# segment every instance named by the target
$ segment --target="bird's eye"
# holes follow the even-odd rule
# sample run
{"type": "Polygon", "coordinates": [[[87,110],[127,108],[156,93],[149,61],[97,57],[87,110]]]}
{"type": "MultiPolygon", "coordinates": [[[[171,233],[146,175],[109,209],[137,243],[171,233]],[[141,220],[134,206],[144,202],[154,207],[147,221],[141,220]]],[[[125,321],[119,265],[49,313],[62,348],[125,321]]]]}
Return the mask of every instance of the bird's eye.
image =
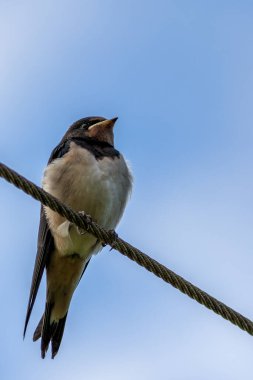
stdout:
{"type": "Polygon", "coordinates": [[[86,129],[87,125],[88,124],[83,123],[85,124],[81,124],[80,129],[86,129]]]}

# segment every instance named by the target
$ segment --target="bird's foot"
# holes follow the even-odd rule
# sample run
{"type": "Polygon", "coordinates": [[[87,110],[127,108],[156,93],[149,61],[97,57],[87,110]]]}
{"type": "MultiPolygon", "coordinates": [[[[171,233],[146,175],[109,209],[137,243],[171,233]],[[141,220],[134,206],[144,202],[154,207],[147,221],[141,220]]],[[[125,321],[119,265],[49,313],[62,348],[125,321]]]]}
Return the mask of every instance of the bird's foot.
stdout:
{"type": "MultiPolygon", "coordinates": [[[[111,245],[110,252],[113,248],[114,250],[114,246],[116,242],[117,237],[118,239],[118,234],[114,231],[116,230],[110,229],[112,230],[108,230],[108,232],[111,236],[112,243],[109,245],[111,245]]],[[[103,241],[99,241],[101,240],[97,239],[97,243],[99,243],[103,246],[101,247],[105,247],[109,244],[103,241]]]]}
{"type": "Polygon", "coordinates": [[[114,231],[116,230],[109,230],[108,232],[110,233],[112,237],[112,241],[110,251],[112,251],[115,247],[116,241],[118,238],[118,234],[114,231]]]}
{"type": "MultiPolygon", "coordinates": [[[[91,216],[86,214],[85,211],[78,211],[78,214],[82,215],[80,216],[85,216],[86,218],[87,224],[89,224],[93,221],[91,216]]],[[[81,228],[77,226],[77,230],[80,235],[83,235],[87,233],[87,230],[81,228]]]]}

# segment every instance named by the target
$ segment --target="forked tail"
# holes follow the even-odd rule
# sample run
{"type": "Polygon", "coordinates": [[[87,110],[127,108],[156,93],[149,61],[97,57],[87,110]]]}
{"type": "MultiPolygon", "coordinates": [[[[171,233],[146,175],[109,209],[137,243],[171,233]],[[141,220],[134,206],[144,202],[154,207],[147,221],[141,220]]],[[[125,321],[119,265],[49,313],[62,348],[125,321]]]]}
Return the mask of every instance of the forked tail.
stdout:
{"type": "Polygon", "coordinates": [[[44,359],[50,342],[51,340],[52,360],[58,352],[60,346],[63,335],[67,314],[62,318],[58,320],[51,320],[52,311],[54,306],[54,303],[46,303],[45,311],[34,333],[33,338],[33,342],[41,338],[41,357],[44,359]]]}

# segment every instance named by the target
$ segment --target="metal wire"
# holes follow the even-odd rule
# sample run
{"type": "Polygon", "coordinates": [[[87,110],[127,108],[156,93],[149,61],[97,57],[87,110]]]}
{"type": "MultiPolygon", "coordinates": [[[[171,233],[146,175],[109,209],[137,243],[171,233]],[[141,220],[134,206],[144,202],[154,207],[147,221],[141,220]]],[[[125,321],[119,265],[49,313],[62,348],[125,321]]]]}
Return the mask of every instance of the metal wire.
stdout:
{"type": "Polygon", "coordinates": [[[0,163],[0,176],[34,198],[39,201],[44,205],[49,207],[82,229],[84,229],[95,236],[102,242],[111,246],[111,247],[162,279],[174,287],[222,317],[237,326],[251,335],[253,335],[253,322],[239,313],[195,286],[166,267],[120,238],[112,231],[107,231],[93,221],[86,215],[81,215],[68,207],[51,195],[36,185],[2,163],[0,163]]]}

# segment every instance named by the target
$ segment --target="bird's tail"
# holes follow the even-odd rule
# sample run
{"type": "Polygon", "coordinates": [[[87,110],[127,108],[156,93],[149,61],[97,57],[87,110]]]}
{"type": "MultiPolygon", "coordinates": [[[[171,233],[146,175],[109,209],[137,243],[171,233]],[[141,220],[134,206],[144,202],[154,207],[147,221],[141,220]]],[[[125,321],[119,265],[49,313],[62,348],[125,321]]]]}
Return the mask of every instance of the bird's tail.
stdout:
{"type": "Polygon", "coordinates": [[[45,311],[34,333],[33,338],[33,342],[41,338],[41,354],[42,358],[45,358],[45,355],[48,349],[49,344],[51,340],[52,360],[58,352],[60,346],[63,335],[66,320],[67,316],[67,311],[64,317],[57,320],[52,319],[52,312],[54,307],[54,303],[47,302],[45,307],[45,311]]]}

